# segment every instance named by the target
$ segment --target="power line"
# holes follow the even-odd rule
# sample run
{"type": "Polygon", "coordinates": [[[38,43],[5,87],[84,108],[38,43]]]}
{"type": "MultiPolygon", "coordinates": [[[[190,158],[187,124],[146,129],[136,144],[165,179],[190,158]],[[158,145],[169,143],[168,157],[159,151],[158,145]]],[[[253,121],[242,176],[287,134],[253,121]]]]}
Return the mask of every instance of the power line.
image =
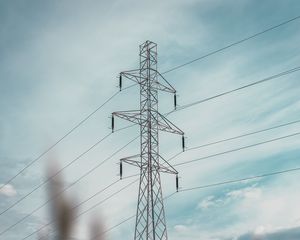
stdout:
{"type": "MultiPolygon", "coordinates": [[[[103,235],[107,233],[107,232],[111,231],[116,228],[128,221],[136,217],[135,213],[134,215],[131,216],[125,219],[119,223],[111,227],[102,233],[100,234],[103,235]]],[[[98,235],[92,238],[94,239],[91,240],[93,240],[101,235],[98,235]]]]}
{"type": "MultiPolygon", "coordinates": [[[[39,210],[44,207],[49,203],[58,197],[64,190],[63,190],[51,198],[35,209],[30,212],[30,213],[26,215],[15,223],[4,230],[0,233],[0,237],[2,235],[25,220],[39,210]]],[[[111,187],[120,181],[120,179],[119,179],[115,181],[114,181],[104,188],[100,190],[83,201],[76,206],[77,207],[78,207],[92,199],[98,195],[111,187]]],[[[123,179],[126,179],[138,176],[138,174],[134,174],[136,175],[132,175],[125,177],[121,178],[123,179]]]]}
{"type": "Polygon", "coordinates": [[[161,74],[166,74],[173,71],[195,62],[203,59],[210,56],[225,50],[232,47],[240,44],[248,40],[252,39],[265,33],[275,29],[282,26],[299,19],[300,17],[300,16],[297,16],[293,18],[283,22],[279,24],[266,29],[260,32],[254,34],[242,39],[232,43],[219,49],[213,51],[200,57],[194,59],[185,63],[181,64],[166,71],[161,74]]]}
{"type": "MultiPolygon", "coordinates": [[[[190,148],[186,149],[186,151],[185,152],[201,148],[229,141],[233,140],[263,132],[287,126],[298,123],[300,122],[300,120],[290,121],[292,122],[283,123],[278,125],[263,129],[257,130],[255,131],[242,134],[232,137],[227,138],[220,140],[215,141],[197,146],[190,148]]],[[[36,209],[35,209],[30,213],[25,216],[13,225],[6,229],[2,232],[1,231],[0,236],[21,222],[29,217],[43,207],[53,200],[54,199],[50,199],[36,209]]],[[[179,155],[183,153],[182,150],[181,152],[168,159],[168,161],[170,161],[177,157],[179,155]]],[[[138,176],[138,174],[134,175],[132,176],[138,176]]],[[[96,193],[97,196],[100,193],[96,193]]],[[[118,131],[122,130],[123,129],[119,129],[118,131]]],[[[88,198],[86,201],[87,201],[90,199],[88,198]]]]}
{"type": "MultiPolygon", "coordinates": [[[[44,181],[37,186],[31,191],[21,198],[15,202],[10,206],[1,212],[0,211],[0,216],[18,204],[36,191],[43,186],[52,179],[64,170],[72,165],[82,157],[107,138],[113,133],[110,133],[98,141],[94,144],[88,149],[77,157],[72,161],[62,168],[49,178],[44,181]]],[[[115,130],[115,132],[116,132],[124,130],[130,127],[132,127],[132,125],[130,126],[125,127],[115,130]]],[[[50,201],[47,201],[47,202],[43,204],[43,206],[47,204],[50,201]]],[[[21,220],[23,220],[30,216],[24,216],[24,219],[21,220]]],[[[3,233],[0,233],[0,237],[1,235],[3,233]]],[[[36,211],[38,210],[37,208],[36,211]]],[[[30,215],[33,213],[29,214],[30,215]]]]}
{"type": "MultiPolygon", "coordinates": [[[[110,133],[97,142],[84,152],[77,157],[72,161],[62,168],[57,172],[49,178],[44,181],[37,186],[35,188],[20,199],[4,210],[0,213],[0,216],[18,204],[36,191],[43,186],[52,179],[68,167],[69,167],[82,157],[82,156],[86,154],[103,141],[111,135],[113,133],[110,133]]],[[[30,216],[35,212],[42,208],[44,206],[48,204],[51,200],[48,200],[41,206],[32,211],[31,213],[25,216],[19,221],[15,224],[17,224],[21,222],[30,216]]],[[[117,129],[115,132],[121,131],[129,127],[125,127],[123,128],[117,129]]],[[[71,184],[70,186],[66,188],[63,192],[72,186],[75,184],[71,184]]],[[[2,233],[6,232],[6,229],[5,231],[0,233],[0,237],[2,234],[2,233]]],[[[99,164],[102,165],[102,164],[103,163],[99,164]]],[[[61,193],[58,194],[61,194],[62,192],[61,193]]]]}
{"type": "Polygon", "coordinates": [[[300,134],[300,132],[297,132],[292,134],[280,137],[271,139],[266,141],[261,142],[249,145],[234,149],[218,153],[195,159],[180,163],[175,164],[174,166],[180,166],[188,164],[195,162],[204,160],[210,158],[218,156],[223,155],[230,153],[235,152],[246,149],[261,145],[266,144],[268,143],[277,141],[291,137],[296,136],[300,134]]]}
{"type": "MultiPolygon", "coordinates": [[[[16,226],[23,221],[34,214],[36,212],[58,197],[58,194],[53,197],[49,199],[37,208],[35,209],[31,212],[15,223],[4,230],[0,233],[0,237],[2,235],[11,229],[16,226]]],[[[88,198],[86,199],[78,205],[77,206],[77,207],[81,205],[95,197],[106,190],[114,185],[121,180],[118,180],[113,182],[106,187],[97,192],[88,198]]]]}
{"type": "Polygon", "coordinates": [[[253,176],[248,177],[239,179],[230,180],[216,183],[205,185],[189,188],[184,188],[186,189],[179,190],[179,192],[192,191],[190,190],[202,189],[207,188],[214,187],[227,184],[235,183],[252,180],[255,179],[262,178],[270,176],[277,175],[294,172],[300,170],[300,167],[296,167],[298,168],[293,168],[280,171],[279,171],[253,176]]]}
{"type": "Polygon", "coordinates": [[[43,152],[37,157],[33,160],[31,161],[23,168],[16,174],[4,183],[0,188],[1,189],[6,185],[10,183],[17,177],[27,169],[40,159],[55,147],[68,136],[73,132],[80,126],[85,122],[105,105],[110,101],[118,94],[119,94],[119,91],[118,91],[110,97],[102,104],[89,114],[71,129],[65,134],[60,138],[52,145],[43,152]]]}
{"type": "MultiPolygon", "coordinates": [[[[131,186],[139,180],[140,179],[136,179],[115,192],[110,195],[101,201],[95,204],[86,210],[82,212],[73,218],[72,221],[74,221],[81,217],[83,215],[94,209],[110,199],[118,194],[131,186]]],[[[42,229],[47,226],[49,226],[47,225],[49,224],[45,225],[37,231],[43,230],[42,229]]],[[[75,207],[76,209],[77,207],[82,204],[80,204],[75,207]]],[[[119,179],[118,181],[120,181],[119,179]]]]}
{"type": "MultiPolygon", "coordinates": [[[[6,185],[10,183],[27,169],[53,149],[55,147],[67,137],[77,129],[90,118],[97,112],[102,108],[116,96],[121,92],[119,91],[118,91],[112,95],[103,103],[94,110],[89,114],[85,117],[72,128],[67,132],[53,144],[49,147],[37,157],[31,161],[17,173],[3,184],[0,186],[0,190],[6,185]]],[[[123,90],[126,90],[136,85],[134,84],[124,88],[123,90]]]]}
{"type": "MultiPolygon", "coordinates": [[[[75,219],[76,219],[85,214],[93,209],[97,207],[105,201],[111,198],[119,193],[132,185],[138,181],[139,180],[138,178],[128,184],[126,186],[115,192],[108,197],[103,200],[102,201],[95,204],[89,208],[78,215],[77,215],[75,219]]],[[[118,181],[120,181],[119,179],[118,181]]]]}
{"type": "MultiPolygon", "coordinates": [[[[243,89],[253,86],[263,83],[267,81],[270,81],[275,79],[286,75],[291,74],[300,70],[300,65],[299,67],[293,68],[279,73],[265,78],[246,85],[227,91],[220,93],[204,99],[200,100],[187,104],[184,105],[164,114],[164,116],[167,116],[175,112],[180,111],[198,104],[200,104],[211,100],[217,98],[230,94],[243,89]]],[[[130,128],[138,124],[131,124],[115,131],[122,131],[122,130],[130,128]]]]}
{"type": "Polygon", "coordinates": [[[76,162],[83,156],[89,152],[103,141],[111,135],[111,133],[110,133],[98,141],[90,147],[85,151],[78,156],[73,160],[70,162],[65,166],[58,171],[53,175],[42,182],[33,189],[28,193],[19,199],[7,208],[4,210],[0,212],[0,216],[4,214],[6,212],[11,209],[19,203],[25,199],[43,186],[60,173],[68,167],[69,167],[76,162]]]}
{"type": "MultiPolygon", "coordinates": [[[[274,139],[266,141],[236,149],[216,154],[201,158],[201,160],[203,159],[221,155],[240,150],[252,147],[259,145],[264,144],[282,139],[300,134],[300,133],[296,133],[294,134],[293,134],[274,139]]],[[[285,126],[299,122],[299,120],[291,122],[284,124],[283,124],[265,129],[256,131],[254,132],[248,133],[234,137],[227,139],[221,140],[217,142],[211,143],[209,145],[215,144],[221,142],[227,141],[242,137],[242,136],[246,136],[265,131],[285,126]]],[[[254,83],[249,84],[245,86],[238,88],[238,90],[244,89],[244,88],[252,86],[281,76],[300,70],[299,67],[280,73],[264,79],[254,83]]],[[[200,161],[200,159],[196,159],[188,162],[176,164],[175,166],[186,164],[191,162],[192,161],[200,161]]],[[[127,128],[132,126],[134,125],[129,125],[131,126],[124,127],[127,128]]],[[[178,109],[182,111],[183,108],[178,109]]],[[[199,146],[196,148],[202,147],[204,146],[199,146]]],[[[237,88],[236,90],[233,91],[237,91],[237,88]]]]}
{"type": "Polygon", "coordinates": [[[201,103],[206,102],[213,99],[224,96],[243,89],[256,85],[269,81],[273,80],[280,77],[290,74],[291,74],[300,70],[300,66],[296,67],[279,73],[252,83],[227,91],[221,93],[204,99],[187,104],[180,107],[165,114],[167,115],[171,114],[171,113],[185,109],[201,103]]]}
{"type": "MultiPolygon", "coordinates": [[[[271,127],[254,131],[227,138],[215,141],[197,146],[191,148],[187,148],[185,151],[185,152],[201,148],[214,145],[217,144],[233,140],[248,136],[272,130],[283,127],[291,125],[298,123],[300,123],[300,119],[298,120],[297,120],[281,124],[271,127]]],[[[181,151],[168,159],[168,161],[172,160],[184,152],[181,151]]]]}
{"type": "MultiPolygon", "coordinates": [[[[92,240],[94,240],[110,231],[111,231],[116,228],[128,221],[136,217],[136,214],[133,215],[123,220],[119,223],[113,226],[101,233],[93,237],[92,240]]],[[[165,200],[171,196],[172,195],[174,194],[172,194],[168,196],[163,198],[165,200]]]]}
{"type": "MultiPolygon", "coordinates": [[[[241,181],[249,180],[251,179],[264,177],[274,175],[300,170],[300,168],[296,168],[294,169],[290,169],[282,171],[265,174],[252,177],[245,178],[236,180],[232,180],[224,182],[211,184],[197,187],[192,187],[194,188],[180,190],[180,192],[187,191],[195,189],[210,187],[224,184],[236,182],[241,181]]],[[[181,163],[174,165],[176,166],[186,164],[191,162],[198,161],[203,159],[210,158],[215,156],[219,156],[219,155],[228,153],[241,150],[247,148],[253,147],[259,145],[271,142],[290,137],[295,136],[300,134],[300,132],[299,132],[297,133],[296,133],[277,138],[262,142],[250,145],[236,149],[216,154],[201,158],[189,161],[190,162],[181,163]]],[[[135,215],[125,220],[127,221],[135,216],[135,215]]],[[[172,196],[170,196],[165,197],[168,198],[172,196]]],[[[23,240],[27,238],[28,237],[25,238],[21,240],[23,240]]],[[[116,227],[115,225],[113,228],[116,227]]],[[[40,231],[39,229],[37,232],[40,231]]]]}
{"type": "MultiPolygon", "coordinates": [[[[6,212],[22,201],[27,197],[44,185],[60,173],[65,169],[70,166],[74,163],[85,154],[91,150],[97,145],[113,133],[110,133],[107,135],[102,139],[96,143],[86,151],[85,152],[81,154],[71,162],[57,172],[45,181],[40,184],[30,192],[16,202],[12,205],[3,211],[0,215],[4,214],[6,212]]],[[[0,236],[9,230],[23,221],[29,217],[33,215],[32,214],[36,212],[40,209],[45,206],[49,203],[55,198],[68,189],[75,184],[71,184],[71,185],[67,187],[67,188],[60,192],[53,198],[49,199],[41,205],[28,214],[26,215],[15,223],[0,233],[0,236]]],[[[115,130],[115,132],[121,131],[129,127],[125,127],[115,130]]]]}
{"type": "MultiPolygon", "coordinates": [[[[47,149],[36,158],[29,163],[16,174],[4,183],[0,188],[1,189],[6,185],[10,183],[28,168],[41,158],[68,136],[93,115],[106,104],[110,101],[118,94],[119,94],[119,91],[118,91],[110,97],[101,105],[88,115],[70,130],[47,149]]],[[[162,74],[166,74],[170,72],[183,67],[192,63],[210,56],[241,43],[256,37],[267,32],[287,24],[300,18],[300,16],[297,16],[293,18],[283,22],[279,24],[269,28],[250,36],[230,44],[224,47],[211,52],[207,54],[197,58],[185,63],[172,68],[162,73],[162,74]]],[[[124,90],[130,88],[136,85],[137,84],[132,85],[122,89],[124,90]]]]}
{"type": "MultiPolygon", "coordinates": [[[[180,192],[189,191],[197,189],[212,187],[226,184],[244,181],[259,178],[275,175],[298,171],[300,170],[300,166],[299,168],[288,169],[286,170],[269,173],[264,174],[245,178],[240,179],[232,180],[206,185],[198,186],[199,187],[186,188],[178,191],[180,192]]],[[[194,161],[210,157],[216,156],[227,153],[240,150],[251,147],[275,141],[285,138],[294,136],[300,134],[300,132],[299,132],[297,133],[296,133],[281,137],[262,142],[255,144],[232,150],[208,156],[203,158],[192,160],[193,161],[194,161]]],[[[134,215],[124,220],[120,223],[103,232],[106,233],[117,227],[127,221],[128,221],[136,216],[134,215]]],[[[89,211],[100,204],[101,203],[98,203],[88,210],[89,211]]],[[[29,236],[29,235],[23,239],[21,240],[23,240],[33,235],[34,233],[29,236]]],[[[172,196],[174,193],[166,197],[166,199],[172,196]]],[[[86,212],[82,212],[78,217],[84,214],[86,212]]],[[[42,229],[38,229],[35,233],[41,230],[42,229]]],[[[189,162],[186,162],[183,164],[191,162],[190,160],[189,162]]],[[[88,199],[84,201],[84,202],[88,201],[88,199]]],[[[182,164],[176,164],[179,165],[184,165],[182,164]]],[[[116,194],[115,192],[113,196],[116,194]]],[[[79,204],[82,205],[83,203],[79,204]]]]}
{"type": "MultiPolygon", "coordinates": [[[[2,185],[0,186],[0,190],[1,189],[6,185],[10,183],[17,177],[37,161],[45,155],[63,140],[73,132],[99,110],[110,101],[118,94],[119,94],[119,91],[118,91],[110,97],[101,105],[88,115],[64,135],[56,141],[56,142],[43,152],[36,158],[30,162],[16,174],[8,180],[2,185]]],[[[161,74],[165,74],[175,70],[199,60],[207,57],[222,51],[231,47],[239,44],[267,32],[284,25],[296,20],[300,19],[300,15],[296,17],[291,19],[274,26],[265,30],[248,37],[228,45],[222,48],[209,53],[203,56],[197,58],[188,62],[175,67],[168,70],[161,74]]],[[[137,84],[134,84],[124,88],[122,89],[124,90],[131,88],[137,84]]]]}
{"type": "MultiPolygon", "coordinates": [[[[255,179],[267,177],[271,176],[285,174],[300,171],[300,167],[296,167],[298,168],[293,168],[280,171],[279,171],[252,176],[238,179],[229,180],[210,184],[198,186],[197,187],[185,188],[171,194],[165,197],[165,201],[173,196],[177,193],[202,189],[220,186],[223,185],[235,183],[252,180],[255,179]]],[[[93,240],[100,236],[105,234],[109,232],[135,217],[137,215],[133,215],[123,220],[117,224],[107,229],[107,230],[100,234],[92,238],[93,240]]]]}
{"type": "MultiPolygon", "coordinates": [[[[136,179],[123,187],[117,191],[113,193],[109,196],[91,207],[81,213],[73,218],[72,221],[76,220],[77,219],[91,210],[97,207],[108,200],[116,195],[127,188],[134,184],[139,179],[136,179]]],[[[24,240],[32,236],[40,231],[46,227],[54,223],[55,221],[53,220],[44,225],[30,234],[21,239],[24,240]]],[[[72,210],[76,209],[77,208],[85,202],[86,200],[81,203],[73,207],[72,210]]],[[[120,181],[119,179],[118,181],[120,181]]]]}
{"type": "MultiPolygon", "coordinates": [[[[120,92],[118,92],[113,95],[105,102],[99,107],[80,122],[68,132],[54,144],[48,148],[48,149],[35,159],[32,161],[27,165],[19,172],[5,183],[5,184],[0,187],[0,189],[4,187],[7,183],[8,184],[38,160],[52,149],[65,138],[69,135],[74,131],[87,120],[101,108],[114,97],[120,92]]],[[[189,62],[176,67],[165,72],[163,74],[170,72],[196,61],[197,61],[203,58],[211,55],[223,50],[255,37],[273,29],[288,23],[295,20],[299,18],[300,16],[295,18],[294,18],[284,22],[280,24],[265,30],[261,32],[244,39],[229,45],[223,48],[196,59],[193,60],[189,62]]],[[[187,105],[182,107],[185,108],[192,106],[190,105],[187,105]]],[[[242,89],[243,87],[235,90],[231,90],[230,92],[242,89]]],[[[0,215],[1,215],[8,210],[3,211],[5,212],[0,213],[0,215]]],[[[253,85],[255,84],[251,84],[251,86],[253,85]]],[[[197,104],[199,103],[195,103],[193,104],[197,104]]],[[[294,70],[296,71],[300,70],[298,69],[299,70],[294,70]]],[[[128,88],[131,87],[130,85],[128,88]]],[[[266,81],[268,80],[263,80],[266,81]]],[[[224,95],[226,94],[221,94],[224,95]]],[[[25,198],[27,197],[26,195],[25,198]]]]}
{"type": "MultiPolygon", "coordinates": [[[[137,136],[132,140],[119,149],[107,158],[105,159],[94,167],[92,168],[80,177],[79,178],[64,189],[63,190],[63,191],[58,194],[60,194],[64,192],[70,188],[84,178],[90,174],[107,161],[109,160],[118,153],[134,141],[140,136],[137,136]]],[[[10,209],[16,205],[20,202],[24,200],[26,197],[30,195],[42,186],[46,184],[47,181],[48,183],[50,179],[47,179],[47,180],[43,182],[40,184],[30,192],[16,202],[6,209],[0,213],[0,215],[1,215],[6,212],[10,209]]],[[[91,149],[97,145],[97,143],[96,143],[87,151],[86,152],[86,153],[91,150],[91,149]]],[[[108,135],[107,135],[108,137],[111,133],[108,135]]],[[[56,175],[58,174],[57,172],[56,175]]],[[[53,179],[53,176],[52,177],[53,179]]]]}
{"type": "MultiPolygon", "coordinates": [[[[216,98],[221,97],[246,88],[263,83],[267,81],[270,81],[275,79],[286,75],[291,74],[300,70],[300,67],[296,67],[279,73],[265,78],[249,84],[221,93],[201,100],[184,105],[183,106],[164,114],[166,116],[178,111],[180,111],[195,105],[203,103],[216,98]]],[[[299,122],[299,120],[296,121],[280,125],[265,129],[253,132],[254,133],[246,133],[246,134],[230,138],[231,139],[225,139],[215,142],[203,145],[204,146],[198,146],[194,148],[199,148],[231,140],[261,132],[267,131],[273,129],[285,126],[299,122]]],[[[133,124],[125,127],[121,129],[118,130],[120,131],[134,126],[137,124],[133,124]]],[[[176,157],[182,153],[183,152],[180,152],[175,155],[168,160],[170,160],[176,157]]],[[[188,149],[185,151],[191,150],[193,149],[188,149]]]]}

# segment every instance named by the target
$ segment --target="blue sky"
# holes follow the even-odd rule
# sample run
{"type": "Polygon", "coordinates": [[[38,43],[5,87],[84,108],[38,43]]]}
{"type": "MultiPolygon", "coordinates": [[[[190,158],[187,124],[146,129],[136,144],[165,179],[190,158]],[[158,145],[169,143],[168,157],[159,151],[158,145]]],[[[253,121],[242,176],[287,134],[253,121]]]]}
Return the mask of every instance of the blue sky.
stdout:
{"type": "MultiPolygon", "coordinates": [[[[300,3],[295,0],[279,1],[275,0],[253,1],[245,0],[211,1],[205,0],[127,1],[0,1],[0,93],[0,184],[2,184],[117,91],[117,76],[120,71],[134,69],[138,66],[138,45],[149,39],[158,44],[158,68],[162,72],[272,26],[299,15],[300,3]]],[[[300,218],[298,184],[299,172],[256,180],[177,194],[165,201],[169,239],[229,240],[272,239],[290,240],[299,239],[300,218]]],[[[164,75],[179,93],[178,103],[182,105],[226,91],[299,66],[300,19],[239,45],[164,75]]],[[[298,72],[171,114],[168,118],[186,132],[188,148],[194,146],[300,119],[299,80],[298,72]]],[[[186,188],[277,171],[300,166],[299,135],[268,144],[178,167],[181,187],[186,188]]],[[[44,180],[47,162],[54,159],[64,166],[110,131],[110,112],[138,108],[138,88],[132,88],[121,93],[48,154],[22,174],[0,192],[0,209],[4,210],[44,180]]],[[[69,190],[68,193],[81,201],[118,178],[118,158],[138,153],[139,143],[135,142],[69,190]]],[[[107,157],[138,134],[138,128],[133,128],[114,134],[64,172],[66,184],[74,182],[78,177],[107,157]]],[[[174,164],[297,132],[300,124],[290,126],[187,152],[174,159],[174,164]]],[[[134,185],[97,208],[97,212],[106,219],[105,226],[109,227],[135,213],[138,185],[134,185]]],[[[0,217],[0,232],[43,203],[46,199],[45,189],[41,188],[0,217]]],[[[0,239],[17,240],[30,233],[48,221],[48,208],[43,209],[1,236],[0,239]]],[[[180,150],[180,137],[161,133],[161,154],[167,159],[180,150]]],[[[134,221],[129,221],[107,235],[107,239],[133,238],[134,221]]],[[[121,182],[81,207],[83,211],[131,181],[132,179],[121,182]]],[[[89,213],[77,222],[77,231],[72,234],[79,239],[86,239],[89,213]]],[[[163,113],[172,110],[172,95],[160,94],[160,109],[163,113]]],[[[165,196],[175,191],[174,177],[163,176],[163,188],[165,196]]],[[[125,174],[136,174],[136,169],[125,167],[125,174]]],[[[117,120],[117,127],[126,126],[126,122],[117,120]]]]}

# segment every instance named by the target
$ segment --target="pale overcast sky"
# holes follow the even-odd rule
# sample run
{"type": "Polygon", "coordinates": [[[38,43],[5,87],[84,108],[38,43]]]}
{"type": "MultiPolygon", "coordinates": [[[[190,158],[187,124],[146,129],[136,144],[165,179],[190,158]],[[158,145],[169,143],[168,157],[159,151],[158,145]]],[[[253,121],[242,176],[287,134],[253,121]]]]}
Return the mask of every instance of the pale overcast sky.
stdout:
{"type": "MultiPolygon", "coordinates": [[[[48,1],[26,0],[20,1],[0,1],[0,184],[3,184],[117,91],[118,73],[125,70],[135,69],[139,66],[138,57],[139,45],[148,39],[158,44],[158,69],[162,72],[285,21],[300,15],[300,2],[296,0],[182,0],[149,1],[139,0],[84,1],[58,0],[48,1]]],[[[300,172],[292,173],[175,194],[165,202],[166,216],[169,238],[173,240],[248,240],[252,239],[293,240],[300,238],[299,178],[300,172]]],[[[167,80],[178,90],[178,104],[184,105],[279,73],[299,66],[300,18],[243,43],[164,75],[167,80]]],[[[293,121],[300,120],[300,73],[296,72],[174,113],[168,118],[186,132],[188,148],[293,121]]],[[[176,167],[180,174],[180,185],[182,189],[300,167],[300,136],[296,136],[176,167]]],[[[136,109],[139,103],[138,88],[134,87],[119,94],[45,156],[7,185],[0,190],[0,211],[2,212],[31,191],[45,179],[47,161],[54,159],[63,167],[111,131],[109,117],[112,111],[136,109]]],[[[81,176],[138,135],[139,129],[134,127],[112,135],[63,172],[67,184],[73,183],[81,176]]],[[[117,179],[119,158],[139,153],[139,145],[137,140],[73,186],[68,192],[80,202],[117,179]]],[[[284,127],[184,153],[173,160],[175,164],[299,132],[300,122],[284,127]]],[[[105,228],[109,228],[135,213],[138,188],[137,183],[94,209],[105,219],[105,228]]],[[[42,204],[47,200],[44,185],[0,216],[0,232],[5,230],[42,204]]],[[[48,208],[44,207],[0,236],[1,240],[20,240],[49,221],[48,208]]],[[[181,150],[181,140],[179,136],[161,133],[161,154],[167,159],[181,150]]],[[[107,233],[107,239],[133,239],[134,219],[107,233]]],[[[81,206],[80,212],[87,209],[135,179],[126,179],[81,206]]],[[[87,223],[92,212],[80,218],[73,236],[80,240],[87,239],[87,223]]],[[[173,109],[173,96],[163,93],[160,96],[160,111],[164,113],[173,109]]],[[[175,181],[173,176],[163,176],[163,192],[165,196],[175,191],[175,181]]],[[[136,169],[127,165],[124,170],[126,175],[137,173],[136,169]]],[[[127,126],[126,121],[116,120],[116,128],[127,126]]],[[[132,82],[124,82],[125,88],[132,82]]],[[[38,239],[35,234],[29,239],[38,239]]]]}

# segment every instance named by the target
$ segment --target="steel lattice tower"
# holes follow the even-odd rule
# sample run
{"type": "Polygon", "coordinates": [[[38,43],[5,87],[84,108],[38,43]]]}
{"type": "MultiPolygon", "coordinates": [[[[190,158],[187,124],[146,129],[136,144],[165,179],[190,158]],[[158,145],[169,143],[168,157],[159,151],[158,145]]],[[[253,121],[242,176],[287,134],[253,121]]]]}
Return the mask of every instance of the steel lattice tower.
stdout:
{"type": "Polygon", "coordinates": [[[120,79],[119,83],[121,91],[122,83],[122,76],[139,84],[140,88],[140,109],[138,110],[115,112],[112,115],[112,129],[114,129],[114,115],[140,125],[140,154],[121,159],[120,166],[120,175],[122,178],[122,163],[125,162],[140,168],[140,178],[135,230],[134,240],[168,240],[162,191],[160,173],[162,172],[176,174],[176,186],[178,190],[178,172],[166,161],[159,155],[159,130],[182,135],[182,142],[184,150],[184,133],[161,114],[158,111],[158,90],[174,94],[174,103],[176,108],[176,91],[164,78],[157,70],[157,44],[147,41],[140,46],[140,68],[136,70],[125,71],[120,73],[120,79]]]}

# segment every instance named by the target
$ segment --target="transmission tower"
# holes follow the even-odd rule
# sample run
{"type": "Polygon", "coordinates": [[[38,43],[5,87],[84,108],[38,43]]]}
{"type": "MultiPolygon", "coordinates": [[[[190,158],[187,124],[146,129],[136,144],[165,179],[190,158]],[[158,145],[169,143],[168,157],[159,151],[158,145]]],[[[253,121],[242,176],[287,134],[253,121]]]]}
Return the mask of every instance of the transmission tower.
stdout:
{"type": "Polygon", "coordinates": [[[139,167],[140,171],[140,177],[136,219],[134,240],[168,240],[167,232],[160,173],[168,173],[176,175],[176,188],[178,191],[178,172],[165,160],[159,155],[159,131],[163,131],[182,135],[182,145],[184,150],[185,146],[184,137],[184,132],[174,125],[164,116],[158,112],[158,90],[174,94],[174,103],[175,109],[177,104],[176,97],[176,91],[164,78],[157,70],[157,44],[147,41],[140,46],[140,69],[121,72],[119,78],[119,86],[121,91],[123,77],[139,84],[140,88],[140,110],[112,112],[112,130],[114,130],[115,121],[114,116],[118,117],[140,125],[140,154],[120,159],[120,176],[122,179],[123,169],[123,162],[139,167]]]}

